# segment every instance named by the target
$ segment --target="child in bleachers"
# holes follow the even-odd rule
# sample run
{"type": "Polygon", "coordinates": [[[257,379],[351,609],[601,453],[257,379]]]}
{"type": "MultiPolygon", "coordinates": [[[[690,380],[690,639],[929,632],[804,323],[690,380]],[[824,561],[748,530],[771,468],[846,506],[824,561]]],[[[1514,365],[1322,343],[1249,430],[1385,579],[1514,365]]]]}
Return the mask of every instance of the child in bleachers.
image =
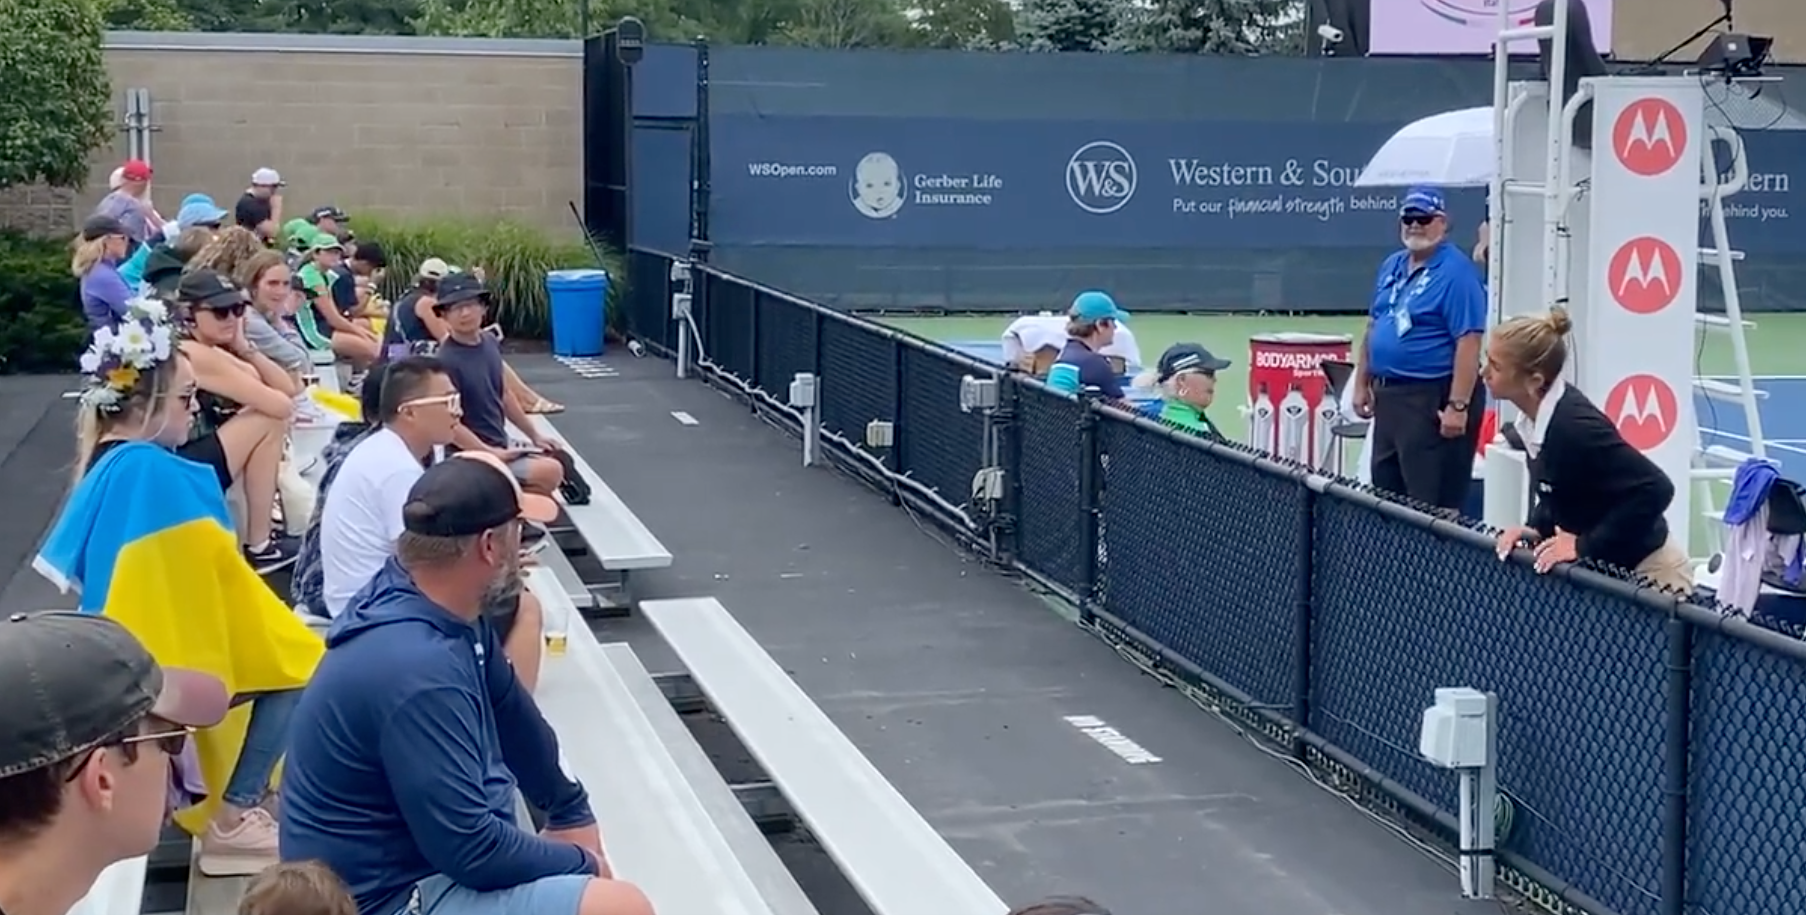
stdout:
{"type": "Polygon", "coordinates": [[[239,904],[238,915],[358,915],[352,896],[342,882],[326,865],[316,861],[283,863],[269,868],[252,880],[239,904]]]}

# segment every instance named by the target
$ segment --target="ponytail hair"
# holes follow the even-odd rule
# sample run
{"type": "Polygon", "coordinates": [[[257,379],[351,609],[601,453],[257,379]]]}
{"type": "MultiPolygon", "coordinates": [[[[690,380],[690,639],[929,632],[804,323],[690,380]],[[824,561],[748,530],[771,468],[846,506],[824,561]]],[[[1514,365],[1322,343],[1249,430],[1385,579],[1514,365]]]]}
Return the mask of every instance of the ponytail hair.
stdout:
{"type": "Polygon", "coordinates": [[[105,252],[106,238],[84,239],[78,235],[72,244],[73,253],[71,263],[71,273],[77,277],[84,277],[103,259],[105,252]]]}
{"type": "Polygon", "coordinates": [[[1566,337],[1573,329],[1571,318],[1564,309],[1554,308],[1544,314],[1520,316],[1503,322],[1493,331],[1492,338],[1510,367],[1522,376],[1539,375],[1543,378],[1542,391],[1546,391],[1558,379],[1565,368],[1568,352],[1566,337]]]}
{"type": "Polygon", "coordinates": [[[161,405],[174,386],[176,360],[187,357],[179,348],[174,348],[171,356],[143,375],[116,405],[104,406],[79,399],[76,420],[76,443],[72,483],[79,483],[86,473],[101,440],[119,428],[135,423],[141,426],[150,418],[150,414],[161,405]]]}

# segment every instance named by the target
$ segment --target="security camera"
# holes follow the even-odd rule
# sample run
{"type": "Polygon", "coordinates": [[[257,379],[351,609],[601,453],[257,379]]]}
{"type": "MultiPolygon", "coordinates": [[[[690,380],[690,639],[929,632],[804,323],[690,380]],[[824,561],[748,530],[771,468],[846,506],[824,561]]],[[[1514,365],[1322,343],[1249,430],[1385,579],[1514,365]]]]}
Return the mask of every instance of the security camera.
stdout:
{"type": "Polygon", "coordinates": [[[1326,43],[1332,44],[1341,42],[1344,37],[1344,33],[1339,29],[1329,24],[1325,23],[1318,26],[1316,30],[1319,37],[1323,39],[1326,43]]]}

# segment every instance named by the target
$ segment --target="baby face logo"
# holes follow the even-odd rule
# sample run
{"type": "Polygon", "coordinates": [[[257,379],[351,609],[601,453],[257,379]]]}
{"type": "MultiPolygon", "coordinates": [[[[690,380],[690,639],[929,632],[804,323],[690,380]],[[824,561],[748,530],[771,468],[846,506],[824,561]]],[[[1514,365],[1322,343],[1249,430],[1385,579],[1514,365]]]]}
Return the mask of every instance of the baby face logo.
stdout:
{"type": "Polygon", "coordinates": [[[857,211],[868,218],[885,219],[894,216],[904,204],[906,180],[897,162],[887,153],[874,151],[863,157],[856,167],[854,176],[849,186],[850,199],[857,211]]]}
{"type": "MultiPolygon", "coordinates": [[[[1459,25],[1469,27],[1491,27],[1497,20],[1500,0],[1419,0],[1422,6],[1431,13],[1459,25]]],[[[1508,0],[1507,16],[1514,25],[1532,25],[1537,0],[1508,0]]]]}

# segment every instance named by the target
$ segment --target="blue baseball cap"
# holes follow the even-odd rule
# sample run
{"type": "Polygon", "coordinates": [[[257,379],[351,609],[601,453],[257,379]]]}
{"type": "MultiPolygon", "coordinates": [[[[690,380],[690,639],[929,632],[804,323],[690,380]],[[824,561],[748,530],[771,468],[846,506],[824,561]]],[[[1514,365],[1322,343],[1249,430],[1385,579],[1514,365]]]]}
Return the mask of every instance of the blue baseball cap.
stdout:
{"type": "Polygon", "coordinates": [[[176,220],[177,225],[184,229],[200,225],[216,225],[222,222],[228,213],[214,203],[210,197],[200,194],[193,194],[185,198],[178,212],[176,220]]]}
{"type": "Polygon", "coordinates": [[[1403,198],[1400,210],[1401,215],[1416,214],[1440,215],[1446,212],[1446,202],[1443,194],[1437,187],[1419,186],[1410,189],[1403,198]]]}
{"type": "Polygon", "coordinates": [[[1087,321],[1113,320],[1119,322],[1125,322],[1129,317],[1128,313],[1119,308],[1111,296],[1101,291],[1085,291],[1075,297],[1069,312],[1071,317],[1087,321]]]}

